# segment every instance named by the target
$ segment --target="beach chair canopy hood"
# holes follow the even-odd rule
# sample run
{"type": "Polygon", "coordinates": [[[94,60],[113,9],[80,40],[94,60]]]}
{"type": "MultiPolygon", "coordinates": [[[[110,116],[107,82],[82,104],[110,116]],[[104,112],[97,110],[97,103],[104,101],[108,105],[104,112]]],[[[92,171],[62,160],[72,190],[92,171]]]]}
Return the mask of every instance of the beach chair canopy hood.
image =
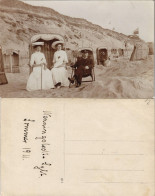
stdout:
{"type": "Polygon", "coordinates": [[[79,52],[82,51],[87,50],[91,52],[93,52],[93,49],[89,47],[84,47],[86,48],[79,48],[78,52],[79,50],[79,52]]]}
{"type": "Polygon", "coordinates": [[[100,65],[100,64],[104,65],[105,60],[109,59],[108,58],[108,48],[104,46],[101,46],[96,49],[97,64],[100,65]]]}
{"type": "Polygon", "coordinates": [[[18,73],[20,72],[19,67],[19,57],[20,51],[15,49],[7,49],[7,50],[3,52],[3,57],[5,72],[10,73],[18,73]]]}
{"type": "Polygon", "coordinates": [[[104,49],[108,50],[107,47],[98,47],[97,49],[99,50],[104,49]]]}
{"type": "Polygon", "coordinates": [[[38,35],[34,35],[31,39],[31,43],[37,42],[38,40],[42,40],[47,41],[54,40],[55,39],[60,41],[64,41],[63,37],[61,35],[55,34],[36,34],[38,35]]]}
{"type": "Polygon", "coordinates": [[[4,65],[2,53],[2,48],[0,45],[0,85],[7,84],[8,83],[4,70],[4,65]]]}
{"type": "Polygon", "coordinates": [[[12,49],[8,49],[4,52],[3,53],[3,54],[8,55],[13,55],[14,54],[19,55],[19,50],[12,49]]]}
{"type": "Polygon", "coordinates": [[[34,47],[32,45],[35,43],[40,42],[44,42],[44,44],[42,48],[42,52],[44,53],[47,63],[47,66],[50,70],[53,66],[53,58],[55,51],[56,50],[51,47],[51,44],[52,46],[53,42],[60,41],[64,42],[64,39],[62,35],[50,33],[51,34],[37,34],[31,37],[29,48],[29,51],[30,57],[31,55],[34,51],[34,47]]]}

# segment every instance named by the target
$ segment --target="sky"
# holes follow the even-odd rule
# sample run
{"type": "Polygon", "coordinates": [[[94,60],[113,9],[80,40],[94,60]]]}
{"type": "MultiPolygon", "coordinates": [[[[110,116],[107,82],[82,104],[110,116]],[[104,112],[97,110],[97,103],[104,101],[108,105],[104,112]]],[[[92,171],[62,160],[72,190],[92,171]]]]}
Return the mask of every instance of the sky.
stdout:
{"type": "Polygon", "coordinates": [[[51,8],[60,13],[66,15],[73,17],[86,19],[91,22],[99,25],[104,28],[111,29],[115,28],[115,31],[128,35],[132,34],[135,29],[139,27],[139,35],[143,40],[148,41],[154,41],[154,5],[153,1],[140,1],[142,0],[136,1],[111,1],[104,1],[106,0],[98,1],[76,1],[78,0],[70,1],[55,1],[37,0],[33,1],[27,0],[21,0],[24,2],[33,5],[46,7],[51,8]]]}

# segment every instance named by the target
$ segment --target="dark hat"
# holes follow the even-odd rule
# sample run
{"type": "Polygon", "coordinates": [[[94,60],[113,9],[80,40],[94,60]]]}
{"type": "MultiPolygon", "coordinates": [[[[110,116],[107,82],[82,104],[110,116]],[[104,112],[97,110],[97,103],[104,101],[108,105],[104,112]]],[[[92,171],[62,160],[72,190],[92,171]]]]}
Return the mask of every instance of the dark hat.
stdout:
{"type": "Polygon", "coordinates": [[[52,48],[55,49],[56,49],[57,45],[62,44],[60,45],[64,46],[64,42],[62,41],[56,41],[52,43],[52,48]]]}
{"type": "Polygon", "coordinates": [[[90,52],[87,50],[82,50],[81,53],[85,53],[83,54],[88,53],[90,52]]]}

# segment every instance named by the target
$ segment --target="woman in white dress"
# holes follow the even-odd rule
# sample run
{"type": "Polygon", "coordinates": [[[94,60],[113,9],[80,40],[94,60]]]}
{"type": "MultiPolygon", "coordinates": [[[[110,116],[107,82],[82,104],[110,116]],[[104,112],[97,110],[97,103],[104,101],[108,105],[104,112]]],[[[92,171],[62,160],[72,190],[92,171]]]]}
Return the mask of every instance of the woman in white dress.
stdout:
{"type": "Polygon", "coordinates": [[[62,86],[69,86],[68,73],[66,69],[66,63],[68,63],[68,60],[66,52],[63,50],[62,49],[64,43],[61,41],[57,41],[52,44],[52,48],[57,49],[57,50],[54,54],[53,60],[54,66],[51,71],[52,72],[52,76],[54,84],[57,88],[60,88],[62,86]]]}
{"type": "Polygon", "coordinates": [[[44,89],[44,90],[54,88],[53,80],[52,77],[51,73],[49,69],[47,69],[47,63],[45,57],[45,56],[41,51],[41,46],[45,43],[43,42],[35,42],[37,43],[33,43],[33,47],[34,45],[36,50],[31,56],[30,65],[33,69],[33,70],[28,79],[26,89],[29,91],[41,90],[44,89]]]}

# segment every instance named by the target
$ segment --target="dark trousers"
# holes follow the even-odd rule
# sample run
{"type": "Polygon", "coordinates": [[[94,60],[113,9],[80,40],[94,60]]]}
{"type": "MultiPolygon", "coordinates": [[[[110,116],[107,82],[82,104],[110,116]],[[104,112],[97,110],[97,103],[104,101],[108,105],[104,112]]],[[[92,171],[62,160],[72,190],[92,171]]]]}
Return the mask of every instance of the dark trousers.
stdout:
{"type": "Polygon", "coordinates": [[[91,75],[91,69],[86,70],[84,66],[79,66],[76,70],[75,68],[75,72],[74,76],[77,82],[77,83],[81,85],[82,77],[86,77],[85,76],[91,75]]]}

